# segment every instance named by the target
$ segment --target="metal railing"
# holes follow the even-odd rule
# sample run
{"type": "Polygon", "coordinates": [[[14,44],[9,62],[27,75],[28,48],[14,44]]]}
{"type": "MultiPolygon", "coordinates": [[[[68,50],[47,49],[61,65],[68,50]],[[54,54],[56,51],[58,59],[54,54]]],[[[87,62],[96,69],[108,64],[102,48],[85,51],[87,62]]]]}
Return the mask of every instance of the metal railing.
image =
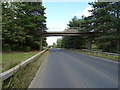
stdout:
{"type": "Polygon", "coordinates": [[[81,51],[90,52],[103,54],[110,55],[120,56],[120,54],[107,52],[103,52],[97,51],[87,50],[83,50],[81,51]]]}
{"type": "Polygon", "coordinates": [[[11,76],[21,68],[24,67],[32,61],[39,58],[40,55],[46,51],[47,51],[47,49],[37,54],[26,60],[12,68],[0,74],[0,79],[2,82],[11,76]]]}

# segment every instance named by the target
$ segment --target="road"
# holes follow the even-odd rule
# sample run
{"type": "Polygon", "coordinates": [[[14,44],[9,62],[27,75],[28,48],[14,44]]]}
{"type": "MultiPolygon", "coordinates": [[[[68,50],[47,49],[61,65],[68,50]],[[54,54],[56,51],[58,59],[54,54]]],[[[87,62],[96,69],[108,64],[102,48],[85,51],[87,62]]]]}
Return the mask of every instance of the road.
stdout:
{"type": "Polygon", "coordinates": [[[118,88],[118,63],[114,62],[109,62],[111,61],[100,58],[92,57],[90,56],[77,53],[66,51],[59,49],[50,49],[50,50],[44,61],[44,62],[38,71],[34,79],[30,85],[29,88],[118,88]]]}

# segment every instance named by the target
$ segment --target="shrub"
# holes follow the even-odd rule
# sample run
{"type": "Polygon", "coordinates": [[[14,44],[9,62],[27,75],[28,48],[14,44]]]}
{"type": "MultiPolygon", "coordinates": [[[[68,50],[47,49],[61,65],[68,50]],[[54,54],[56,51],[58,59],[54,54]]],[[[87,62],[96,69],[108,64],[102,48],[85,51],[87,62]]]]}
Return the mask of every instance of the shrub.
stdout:
{"type": "Polygon", "coordinates": [[[24,51],[28,52],[29,51],[31,50],[31,47],[27,46],[25,48],[24,46],[24,51]]]}
{"type": "Polygon", "coordinates": [[[2,51],[5,52],[11,52],[12,51],[9,44],[2,44],[2,51]]]}

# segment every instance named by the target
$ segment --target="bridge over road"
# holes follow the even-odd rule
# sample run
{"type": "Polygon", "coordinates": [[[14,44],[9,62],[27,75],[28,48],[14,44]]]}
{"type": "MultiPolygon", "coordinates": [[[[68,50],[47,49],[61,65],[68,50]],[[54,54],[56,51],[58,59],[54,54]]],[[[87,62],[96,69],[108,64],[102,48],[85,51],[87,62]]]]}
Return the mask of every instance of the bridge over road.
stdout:
{"type": "Polygon", "coordinates": [[[64,32],[59,31],[55,32],[57,31],[51,31],[43,33],[43,36],[48,36],[46,37],[51,36],[76,36],[85,35],[94,34],[98,34],[98,32],[84,32],[70,31],[66,31],[68,32],[62,31],[64,32]]]}
{"type": "MultiPolygon", "coordinates": [[[[70,31],[68,30],[69,31],[64,31],[60,32],[62,31],[59,31],[55,32],[57,31],[52,31],[44,32],[43,35],[41,38],[40,43],[41,43],[40,48],[40,50],[42,50],[42,37],[43,37],[56,36],[74,36],[87,35],[95,34],[99,34],[101,32],[79,32],[75,30],[70,31]]],[[[91,50],[92,48],[92,46],[91,39],[88,43],[88,49],[91,50]]]]}

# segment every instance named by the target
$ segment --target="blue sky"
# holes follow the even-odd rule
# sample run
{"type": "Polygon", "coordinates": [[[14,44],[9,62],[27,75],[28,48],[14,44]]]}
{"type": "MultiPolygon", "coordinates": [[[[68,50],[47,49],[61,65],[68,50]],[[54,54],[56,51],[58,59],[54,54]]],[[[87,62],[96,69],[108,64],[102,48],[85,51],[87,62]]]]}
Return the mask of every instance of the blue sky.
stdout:
{"type": "MultiPolygon", "coordinates": [[[[82,15],[88,16],[91,14],[87,11],[91,9],[91,6],[87,4],[89,3],[87,2],[43,2],[43,6],[46,8],[45,13],[46,13],[45,16],[47,17],[46,21],[48,22],[46,22],[48,29],[48,31],[63,31],[67,26],[67,25],[71,19],[75,16],[78,16],[76,17],[81,18],[82,15]]],[[[47,41],[48,45],[52,45],[54,41],[55,43],[57,39],[57,38],[61,38],[59,37],[47,37],[47,41]]]]}

